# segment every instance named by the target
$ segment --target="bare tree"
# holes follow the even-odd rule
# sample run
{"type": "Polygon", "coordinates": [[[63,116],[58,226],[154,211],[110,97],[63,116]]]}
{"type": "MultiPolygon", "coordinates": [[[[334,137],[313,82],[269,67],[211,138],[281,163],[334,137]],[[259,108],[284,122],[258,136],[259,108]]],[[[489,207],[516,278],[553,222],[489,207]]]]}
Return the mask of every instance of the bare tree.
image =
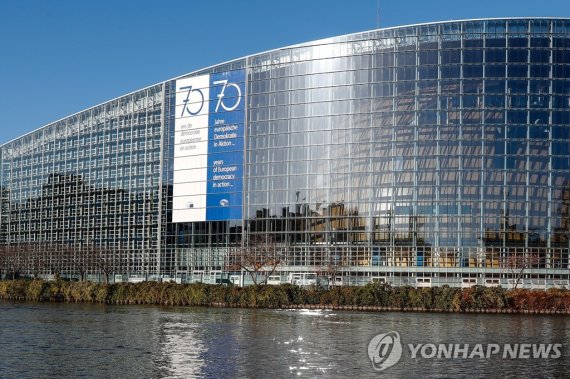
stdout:
{"type": "Polygon", "coordinates": [[[4,276],[4,272],[7,271],[8,262],[7,255],[7,247],[5,246],[0,246],[0,281],[4,276]]]}
{"type": "Polygon", "coordinates": [[[93,261],[93,254],[94,250],[93,247],[80,247],[72,250],[71,259],[70,265],[74,273],[77,273],[80,277],[80,281],[85,281],[88,271],[92,265],[93,261]]]}
{"type": "Polygon", "coordinates": [[[43,245],[39,244],[32,244],[25,246],[27,247],[24,252],[26,268],[27,273],[32,275],[34,278],[38,278],[40,274],[44,272],[46,268],[46,252],[43,245]]]}
{"type": "Polygon", "coordinates": [[[503,267],[510,271],[511,275],[515,280],[514,289],[518,289],[517,288],[524,276],[526,270],[532,267],[536,267],[540,262],[538,253],[529,252],[520,253],[508,254],[503,260],[503,267]]]}
{"type": "Polygon", "coordinates": [[[324,276],[327,278],[329,285],[337,285],[336,278],[341,277],[344,271],[349,267],[349,263],[348,252],[343,251],[343,249],[337,249],[339,250],[334,250],[325,255],[322,262],[323,264],[320,271],[320,275],[324,276]]]}
{"type": "Polygon", "coordinates": [[[21,274],[24,264],[22,257],[21,246],[15,247],[8,247],[8,250],[6,252],[6,265],[8,274],[6,275],[11,275],[12,280],[17,279],[15,278],[21,274]]]}
{"type": "Polygon", "coordinates": [[[60,279],[65,267],[67,267],[69,251],[67,247],[63,245],[50,244],[46,246],[47,260],[47,267],[53,276],[56,281],[60,279]]]}
{"type": "Polygon", "coordinates": [[[243,248],[234,250],[235,257],[230,257],[230,260],[241,269],[249,274],[254,284],[254,285],[267,284],[268,277],[274,274],[276,270],[283,262],[284,255],[282,249],[276,245],[271,236],[267,235],[257,235],[250,238],[249,245],[243,248]]]}
{"type": "Polygon", "coordinates": [[[104,248],[96,248],[93,257],[95,266],[98,272],[104,276],[106,285],[110,283],[110,276],[114,273],[120,271],[121,267],[121,262],[119,256],[113,250],[104,248]]]}

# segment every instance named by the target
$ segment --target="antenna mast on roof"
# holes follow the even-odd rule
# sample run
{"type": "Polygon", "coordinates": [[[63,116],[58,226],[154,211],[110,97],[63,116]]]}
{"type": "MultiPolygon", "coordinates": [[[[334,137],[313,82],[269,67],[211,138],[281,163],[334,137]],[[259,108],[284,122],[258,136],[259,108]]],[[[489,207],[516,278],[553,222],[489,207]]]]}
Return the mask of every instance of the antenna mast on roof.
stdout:
{"type": "Polygon", "coordinates": [[[380,27],[380,0],[377,0],[377,21],[376,19],[377,23],[376,28],[379,29],[380,27]]]}

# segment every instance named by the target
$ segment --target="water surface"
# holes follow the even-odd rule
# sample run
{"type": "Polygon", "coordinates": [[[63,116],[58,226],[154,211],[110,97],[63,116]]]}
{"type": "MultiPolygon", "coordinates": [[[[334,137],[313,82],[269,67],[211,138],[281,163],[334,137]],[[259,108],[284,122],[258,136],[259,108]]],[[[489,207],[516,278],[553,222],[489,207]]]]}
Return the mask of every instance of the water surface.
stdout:
{"type": "Polygon", "coordinates": [[[117,306],[93,304],[41,303],[0,301],[0,378],[72,377],[155,378],[167,377],[178,378],[202,377],[215,378],[249,377],[260,378],[301,377],[424,377],[570,377],[570,316],[422,313],[376,313],[302,310],[271,310],[138,306],[117,306]],[[508,344],[535,343],[563,343],[560,359],[503,359],[499,357],[488,359],[412,359],[406,345],[411,343],[508,344]],[[368,356],[368,343],[376,334],[396,331],[400,334],[404,351],[400,362],[382,372],[375,371],[368,356]]]}

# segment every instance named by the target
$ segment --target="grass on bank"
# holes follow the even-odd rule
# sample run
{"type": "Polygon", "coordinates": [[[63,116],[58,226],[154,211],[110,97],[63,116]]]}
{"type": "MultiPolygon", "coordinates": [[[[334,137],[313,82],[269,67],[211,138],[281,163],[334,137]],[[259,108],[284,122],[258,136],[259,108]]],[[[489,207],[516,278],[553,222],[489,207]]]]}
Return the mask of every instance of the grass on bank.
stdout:
{"type": "Polygon", "coordinates": [[[234,307],[267,308],[278,308],[296,305],[358,306],[377,306],[395,309],[416,308],[431,310],[446,310],[461,311],[466,309],[497,310],[511,309],[515,311],[553,311],[570,312],[570,290],[563,289],[533,290],[520,289],[510,290],[498,287],[475,287],[464,289],[445,286],[428,288],[396,287],[378,283],[371,283],[362,287],[334,287],[328,290],[316,287],[302,287],[286,284],[275,286],[266,285],[241,287],[213,285],[197,283],[191,284],[160,283],[155,282],[103,284],[99,283],[33,280],[18,279],[0,281],[0,299],[21,299],[37,301],[88,302],[118,304],[143,304],[193,306],[203,306],[222,305],[234,307]]]}

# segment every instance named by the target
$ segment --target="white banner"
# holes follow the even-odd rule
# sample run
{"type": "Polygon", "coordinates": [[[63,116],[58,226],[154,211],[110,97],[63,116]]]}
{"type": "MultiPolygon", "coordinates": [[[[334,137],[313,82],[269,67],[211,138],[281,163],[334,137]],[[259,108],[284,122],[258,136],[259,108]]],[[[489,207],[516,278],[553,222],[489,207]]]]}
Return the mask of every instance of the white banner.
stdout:
{"type": "Polygon", "coordinates": [[[207,171],[209,105],[209,91],[210,79],[208,75],[177,80],[176,85],[176,110],[175,121],[173,195],[173,222],[181,222],[204,221],[206,217],[207,171]]]}

